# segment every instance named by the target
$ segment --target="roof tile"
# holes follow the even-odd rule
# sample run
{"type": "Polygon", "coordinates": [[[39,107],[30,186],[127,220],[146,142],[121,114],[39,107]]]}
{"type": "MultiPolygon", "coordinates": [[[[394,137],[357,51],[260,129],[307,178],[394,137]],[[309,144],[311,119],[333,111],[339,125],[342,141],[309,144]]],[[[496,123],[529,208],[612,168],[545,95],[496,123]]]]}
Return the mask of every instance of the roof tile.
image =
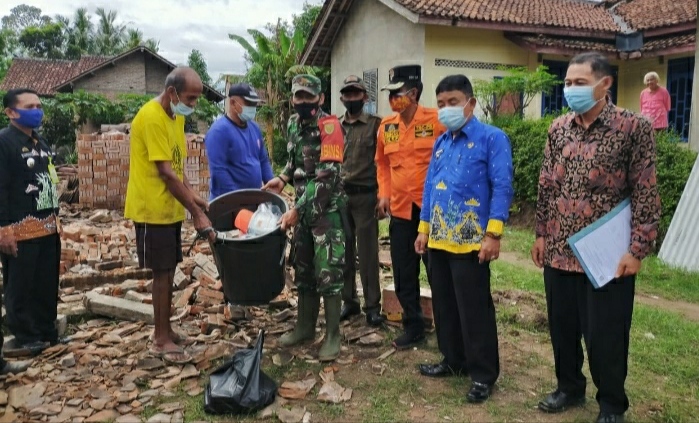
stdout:
{"type": "Polygon", "coordinates": [[[52,95],[56,94],[55,88],[66,81],[81,73],[109,59],[107,57],[93,56],[84,56],[79,61],[59,60],[52,60],[32,58],[14,58],[1,85],[0,89],[5,91],[11,89],[29,87],[35,90],[41,95],[52,95]]]}
{"type": "Polygon", "coordinates": [[[395,0],[400,4],[415,13],[428,16],[450,19],[467,19],[525,25],[548,26],[564,28],[596,31],[615,32],[618,28],[614,21],[603,5],[579,0],[395,0]]]}
{"type": "Polygon", "coordinates": [[[630,2],[620,4],[615,10],[633,29],[642,30],[668,26],[696,21],[697,15],[697,0],[634,0],[630,2]]]}

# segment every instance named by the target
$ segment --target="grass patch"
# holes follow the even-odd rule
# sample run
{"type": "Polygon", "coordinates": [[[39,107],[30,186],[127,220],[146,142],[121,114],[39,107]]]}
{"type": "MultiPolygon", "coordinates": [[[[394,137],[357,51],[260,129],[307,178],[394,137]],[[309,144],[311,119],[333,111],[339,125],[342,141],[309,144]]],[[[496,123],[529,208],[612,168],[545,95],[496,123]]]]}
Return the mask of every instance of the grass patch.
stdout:
{"type": "Polygon", "coordinates": [[[389,219],[381,219],[383,220],[379,220],[378,225],[379,223],[379,238],[382,239],[388,239],[389,235],[389,219]]]}
{"type": "Polygon", "coordinates": [[[406,411],[410,408],[408,404],[422,399],[424,394],[421,390],[419,380],[408,373],[403,371],[391,371],[388,377],[377,378],[372,382],[363,382],[355,389],[365,391],[370,406],[361,410],[362,421],[376,423],[385,422],[406,421],[406,411]]]}
{"type": "Polygon", "coordinates": [[[641,270],[637,278],[637,282],[636,286],[639,291],[646,294],[655,295],[672,300],[680,300],[693,303],[699,303],[699,289],[697,289],[698,273],[692,273],[679,269],[671,267],[662,262],[657,256],[651,256],[644,260],[641,270]]]}
{"type": "MultiPolygon", "coordinates": [[[[643,265],[637,279],[637,291],[644,294],[658,296],[670,300],[679,300],[699,304],[699,290],[696,282],[699,278],[699,274],[689,272],[666,265],[656,256],[650,256],[643,261],[643,265]]],[[[507,227],[502,242],[503,251],[516,252],[521,258],[530,259],[530,250],[535,238],[533,230],[527,228],[507,227]]],[[[529,276],[518,275],[520,267],[509,265],[500,270],[507,270],[506,274],[501,275],[501,279],[514,279],[513,283],[522,285],[521,289],[535,288],[529,276]],[[514,268],[519,269],[514,272],[514,268]]],[[[492,269],[499,269],[503,261],[496,261],[492,269]]],[[[539,274],[540,283],[543,290],[543,280],[539,274]]]]}
{"type": "Polygon", "coordinates": [[[519,228],[506,226],[504,234],[502,238],[502,246],[503,251],[510,251],[515,252],[524,258],[530,259],[530,251],[535,239],[535,234],[533,230],[524,228],[519,228]]]}
{"type": "Polygon", "coordinates": [[[515,289],[540,293],[544,293],[543,275],[536,271],[524,269],[519,266],[506,262],[498,260],[491,264],[491,285],[493,290],[500,290],[515,289]]]}

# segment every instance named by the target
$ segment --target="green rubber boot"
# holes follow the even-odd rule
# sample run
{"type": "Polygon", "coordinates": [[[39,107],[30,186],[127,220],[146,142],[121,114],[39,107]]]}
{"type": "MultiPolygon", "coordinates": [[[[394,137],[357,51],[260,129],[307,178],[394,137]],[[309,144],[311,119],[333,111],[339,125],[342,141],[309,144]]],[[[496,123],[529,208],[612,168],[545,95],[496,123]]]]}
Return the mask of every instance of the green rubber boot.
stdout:
{"type": "Polygon", "coordinates": [[[324,296],[325,315],[326,327],[325,340],[319,352],[319,361],[333,361],[339,356],[341,345],[341,336],[339,327],[342,301],[340,295],[334,295],[332,296],[324,296]]]}
{"type": "Polygon", "coordinates": [[[319,294],[315,293],[299,293],[298,300],[298,313],[296,326],[293,331],[281,336],[278,344],[283,347],[288,347],[293,346],[308,340],[313,340],[315,337],[315,327],[319,312],[320,298],[319,294]]]}

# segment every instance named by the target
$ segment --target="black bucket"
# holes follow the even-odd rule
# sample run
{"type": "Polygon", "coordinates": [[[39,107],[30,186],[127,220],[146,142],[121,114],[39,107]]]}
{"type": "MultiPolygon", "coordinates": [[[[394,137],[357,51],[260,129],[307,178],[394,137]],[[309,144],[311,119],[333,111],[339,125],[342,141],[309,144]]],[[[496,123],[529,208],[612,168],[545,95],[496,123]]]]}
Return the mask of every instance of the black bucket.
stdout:
{"type": "MultiPolygon", "coordinates": [[[[233,304],[246,305],[264,305],[279,295],[285,286],[285,257],[287,241],[286,233],[278,228],[272,232],[261,236],[237,239],[218,239],[213,248],[214,256],[227,300],[233,304]]],[[[245,209],[254,212],[260,204],[269,202],[279,207],[283,214],[288,210],[288,206],[282,197],[276,194],[260,190],[250,189],[236,191],[216,197],[210,204],[208,216],[217,232],[226,232],[234,229],[234,220],[240,210],[245,209]]]]}

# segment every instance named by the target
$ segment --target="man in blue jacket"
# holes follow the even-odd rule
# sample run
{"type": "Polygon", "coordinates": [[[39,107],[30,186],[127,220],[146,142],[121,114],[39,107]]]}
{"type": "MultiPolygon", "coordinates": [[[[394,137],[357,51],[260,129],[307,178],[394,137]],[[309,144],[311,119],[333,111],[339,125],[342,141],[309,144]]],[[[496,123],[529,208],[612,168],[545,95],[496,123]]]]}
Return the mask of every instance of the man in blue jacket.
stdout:
{"type": "Polygon", "coordinates": [[[254,89],[246,83],[231,85],[228,96],[229,108],[227,115],[221,117],[215,121],[207,133],[205,143],[209,162],[210,176],[210,200],[227,193],[241,189],[259,189],[264,184],[273,178],[272,168],[260,128],[254,121],[260,98],[254,89]]]}
{"type": "Polygon", "coordinates": [[[449,129],[436,141],[425,181],[420,221],[415,247],[417,253],[422,254],[428,249],[434,314],[439,348],[445,358],[440,363],[419,365],[422,375],[435,377],[469,373],[473,384],[465,399],[472,403],[480,403],[488,399],[499,374],[498,338],[494,307],[490,289],[490,262],[499,258],[500,242],[513,194],[513,168],[509,139],[501,129],[479,122],[473,115],[476,102],[470,81],[463,74],[445,77],[436,88],[440,122],[449,129]]]}

